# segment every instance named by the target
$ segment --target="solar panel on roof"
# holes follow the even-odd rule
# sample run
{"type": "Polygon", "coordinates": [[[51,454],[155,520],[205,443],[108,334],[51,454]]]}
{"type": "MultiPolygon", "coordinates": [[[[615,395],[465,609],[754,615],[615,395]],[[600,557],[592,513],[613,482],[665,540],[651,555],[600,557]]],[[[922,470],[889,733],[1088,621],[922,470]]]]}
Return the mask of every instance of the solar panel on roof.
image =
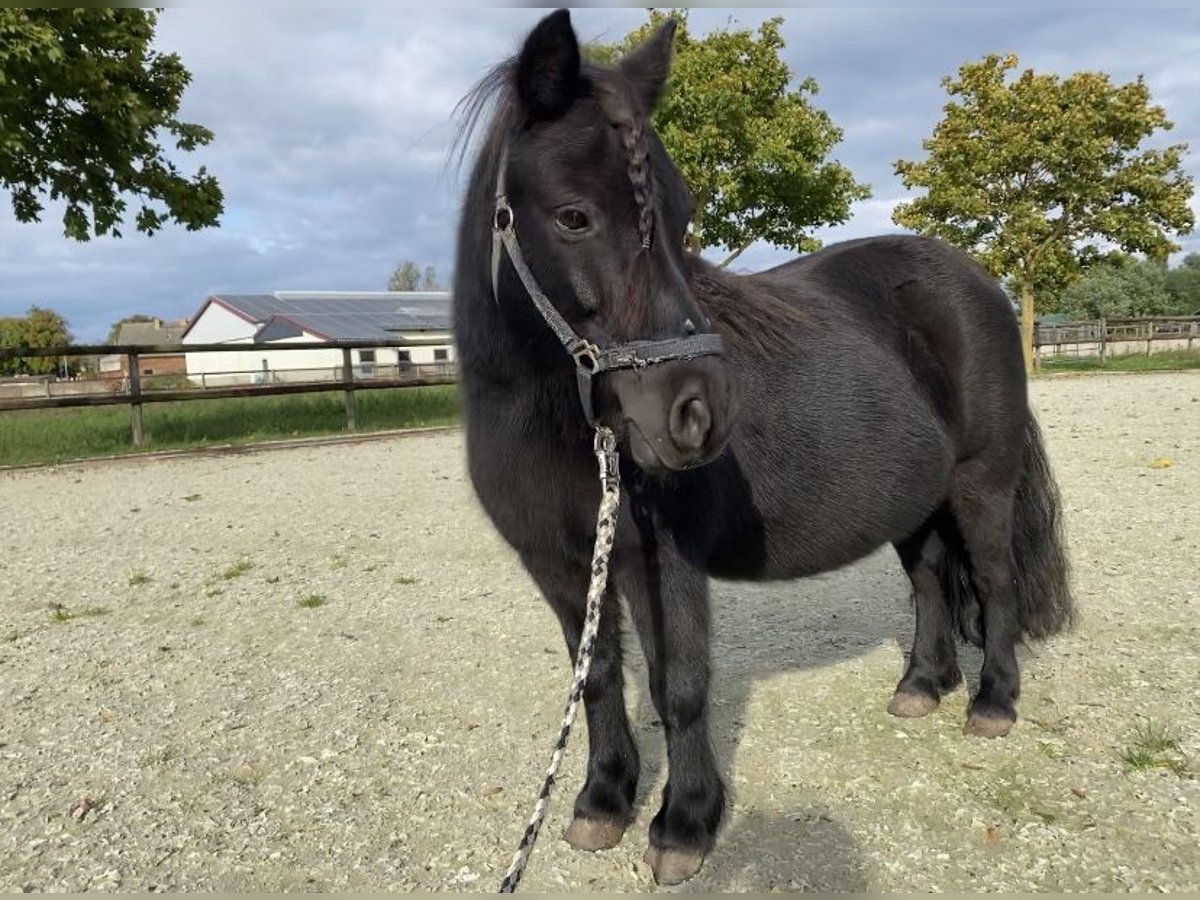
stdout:
{"type": "Polygon", "coordinates": [[[449,296],[435,294],[398,297],[394,295],[369,296],[331,295],[322,296],[220,295],[218,299],[258,322],[264,322],[275,316],[284,316],[300,328],[324,335],[333,340],[393,339],[397,330],[448,330],[450,326],[449,296]]]}

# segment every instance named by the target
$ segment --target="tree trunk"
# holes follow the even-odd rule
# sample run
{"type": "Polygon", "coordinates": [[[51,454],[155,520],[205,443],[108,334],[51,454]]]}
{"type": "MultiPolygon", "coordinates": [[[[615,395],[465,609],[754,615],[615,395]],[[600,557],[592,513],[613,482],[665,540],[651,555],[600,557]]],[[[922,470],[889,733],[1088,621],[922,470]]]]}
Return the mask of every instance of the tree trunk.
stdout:
{"type": "Polygon", "coordinates": [[[1034,349],[1033,345],[1035,312],[1032,285],[1032,273],[1026,271],[1022,279],[1020,313],[1021,339],[1026,372],[1028,376],[1034,372],[1034,349]]]}
{"type": "Polygon", "coordinates": [[[691,223],[691,228],[685,237],[685,246],[689,251],[698,254],[703,250],[704,242],[702,222],[707,197],[707,193],[701,192],[695,199],[695,209],[691,223]]]}
{"type": "Polygon", "coordinates": [[[743,243],[731,253],[719,264],[719,268],[726,268],[757,240],[757,234],[743,243]]]}

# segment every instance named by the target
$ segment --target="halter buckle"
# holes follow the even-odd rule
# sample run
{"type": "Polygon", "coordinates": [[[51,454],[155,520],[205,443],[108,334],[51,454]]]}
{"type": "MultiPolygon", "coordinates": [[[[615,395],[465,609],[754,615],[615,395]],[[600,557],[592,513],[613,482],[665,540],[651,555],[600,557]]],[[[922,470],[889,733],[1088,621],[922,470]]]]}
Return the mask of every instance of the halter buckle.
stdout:
{"type": "Polygon", "coordinates": [[[515,214],[508,202],[506,198],[501,197],[497,199],[497,204],[494,216],[493,226],[496,232],[504,232],[511,231],[515,223],[515,214]]]}
{"type": "Polygon", "coordinates": [[[599,366],[599,360],[600,350],[595,344],[581,340],[579,344],[570,351],[577,368],[590,375],[595,373],[599,366]]]}

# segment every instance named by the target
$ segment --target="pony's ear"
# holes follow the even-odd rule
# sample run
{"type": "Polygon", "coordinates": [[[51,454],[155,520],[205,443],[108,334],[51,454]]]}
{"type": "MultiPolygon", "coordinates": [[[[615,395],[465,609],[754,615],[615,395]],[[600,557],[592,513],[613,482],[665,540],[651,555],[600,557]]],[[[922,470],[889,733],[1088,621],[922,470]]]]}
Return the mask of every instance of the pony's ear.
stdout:
{"type": "Polygon", "coordinates": [[[674,17],[669,17],[645,42],[622,58],[620,65],[621,72],[632,82],[644,112],[648,114],[654,110],[663,94],[671,66],[673,40],[678,24],[674,17]]]}
{"type": "Polygon", "coordinates": [[[561,9],[543,18],[528,36],[518,58],[516,80],[518,98],[532,119],[550,119],[561,115],[582,92],[581,59],[579,43],[571,23],[569,10],[561,9]]]}

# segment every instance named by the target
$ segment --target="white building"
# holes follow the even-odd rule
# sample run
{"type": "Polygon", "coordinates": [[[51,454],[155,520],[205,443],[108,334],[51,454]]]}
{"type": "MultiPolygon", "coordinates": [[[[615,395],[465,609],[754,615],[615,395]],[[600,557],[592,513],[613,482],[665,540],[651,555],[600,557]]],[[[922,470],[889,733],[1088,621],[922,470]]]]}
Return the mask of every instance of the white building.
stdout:
{"type": "Polygon", "coordinates": [[[229,351],[185,353],[189,380],[207,386],[231,384],[336,380],[342,378],[343,350],[339,348],[302,350],[278,350],[260,346],[238,350],[238,344],[271,344],[351,341],[409,342],[409,346],[351,350],[355,378],[392,377],[415,368],[432,371],[450,367],[454,360],[450,321],[450,293],[444,292],[277,292],[270,294],[215,295],[208,297],[183,334],[184,351],[189,344],[230,344],[229,351]]]}

